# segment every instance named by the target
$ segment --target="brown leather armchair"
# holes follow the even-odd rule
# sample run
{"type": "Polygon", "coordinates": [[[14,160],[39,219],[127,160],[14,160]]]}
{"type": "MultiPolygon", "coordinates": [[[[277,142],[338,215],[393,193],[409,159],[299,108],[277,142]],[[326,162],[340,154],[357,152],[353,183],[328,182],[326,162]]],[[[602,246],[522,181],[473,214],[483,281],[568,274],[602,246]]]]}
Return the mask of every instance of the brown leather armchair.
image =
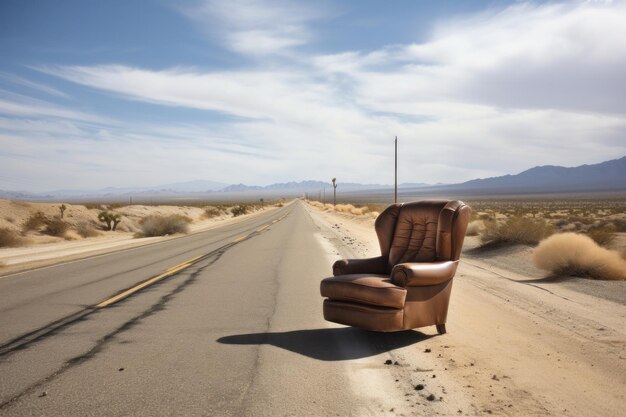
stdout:
{"type": "Polygon", "coordinates": [[[333,266],[333,277],[322,280],[320,288],[322,297],[326,297],[323,304],[324,318],[329,321],[374,331],[391,332],[405,330],[436,324],[439,335],[446,332],[445,326],[452,283],[458,264],[471,209],[461,201],[421,201],[391,205],[380,214],[375,223],[382,255],[378,257],[365,259],[345,259],[337,261],[333,266]]]}

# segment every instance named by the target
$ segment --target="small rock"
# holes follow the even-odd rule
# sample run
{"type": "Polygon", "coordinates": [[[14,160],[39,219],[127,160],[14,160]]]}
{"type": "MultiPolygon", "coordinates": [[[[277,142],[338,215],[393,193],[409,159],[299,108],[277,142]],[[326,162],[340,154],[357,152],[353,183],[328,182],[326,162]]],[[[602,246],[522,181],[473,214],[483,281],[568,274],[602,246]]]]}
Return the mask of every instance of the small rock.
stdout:
{"type": "Polygon", "coordinates": [[[499,378],[494,374],[491,379],[497,381],[499,381],[499,378]]]}
{"type": "Polygon", "coordinates": [[[431,394],[429,395],[425,398],[429,401],[434,401],[435,399],[435,398],[434,394],[431,394]]]}
{"type": "Polygon", "coordinates": [[[384,364],[387,365],[391,365],[393,363],[392,360],[388,359],[389,360],[386,360],[384,364]]]}
{"type": "Polygon", "coordinates": [[[432,378],[436,378],[436,375],[434,374],[433,373],[432,378]]]}
{"type": "Polygon", "coordinates": [[[39,396],[39,397],[43,397],[47,396],[47,391],[43,391],[39,396]]]}
{"type": "Polygon", "coordinates": [[[393,361],[395,362],[393,363],[395,366],[399,366],[401,364],[397,361],[393,361]]]}
{"type": "Polygon", "coordinates": [[[123,367],[119,368],[118,371],[120,371],[120,372],[125,370],[125,368],[123,367]]]}
{"type": "Polygon", "coordinates": [[[429,348],[427,348],[423,351],[426,353],[430,353],[431,351],[431,349],[429,348]]]}
{"type": "Polygon", "coordinates": [[[426,387],[422,384],[418,384],[415,386],[415,390],[418,391],[420,391],[424,389],[426,387]]]}

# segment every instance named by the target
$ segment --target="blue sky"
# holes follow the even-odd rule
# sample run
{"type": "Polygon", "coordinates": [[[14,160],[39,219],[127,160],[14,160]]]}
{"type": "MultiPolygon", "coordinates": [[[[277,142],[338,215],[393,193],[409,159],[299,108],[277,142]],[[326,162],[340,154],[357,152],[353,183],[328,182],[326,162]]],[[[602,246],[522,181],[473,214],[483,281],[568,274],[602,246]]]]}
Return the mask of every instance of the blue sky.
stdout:
{"type": "Polygon", "coordinates": [[[626,4],[622,1],[515,2],[495,1],[315,1],[204,0],[176,2],[156,1],[4,1],[0,8],[0,189],[36,191],[64,188],[97,188],[109,186],[145,186],[198,179],[254,184],[338,177],[345,182],[392,183],[392,138],[400,136],[400,178],[402,182],[452,182],[517,172],[536,165],[551,164],[571,166],[617,158],[626,154],[626,4]]]}

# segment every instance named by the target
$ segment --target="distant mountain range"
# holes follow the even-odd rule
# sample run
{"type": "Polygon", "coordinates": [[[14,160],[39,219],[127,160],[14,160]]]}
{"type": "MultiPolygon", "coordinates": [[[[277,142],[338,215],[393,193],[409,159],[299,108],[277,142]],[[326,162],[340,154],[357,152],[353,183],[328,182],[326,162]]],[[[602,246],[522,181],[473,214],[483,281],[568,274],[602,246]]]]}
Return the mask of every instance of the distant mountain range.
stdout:
{"type": "Polygon", "coordinates": [[[504,191],[513,193],[522,192],[561,192],[584,191],[607,191],[626,190],[626,156],[621,158],[591,165],[584,165],[569,168],[565,167],[548,165],[535,167],[515,175],[508,175],[483,179],[475,179],[458,185],[458,188],[479,190],[483,192],[488,191],[504,191]]]}
{"type": "MultiPolygon", "coordinates": [[[[591,165],[584,165],[570,168],[557,166],[538,166],[517,174],[481,179],[476,179],[458,184],[441,184],[405,183],[398,185],[402,193],[418,192],[423,193],[452,193],[456,192],[473,193],[484,195],[497,194],[513,194],[604,191],[626,191],[626,157],[591,165]]],[[[291,197],[309,193],[332,193],[332,183],[312,180],[297,182],[277,183],[265,186],[230,184],[204,180],[191,181],[166,184],[153,187],[110,187],[98,190],[55,190],[44,193],[32,193],[24,191],[0,191],[0,198],[16,200],[101,199],[127,199],[131,197],[142,201],[148,198],[220,198],[231,199],[241,197],[267,196],[272,197],[291,197]]],[[[391,185],[377,184],[340,183],[339,186],[342,193],[353,193],[366,194],[370,192],[388,193],[393,187],[391,185]]]]}

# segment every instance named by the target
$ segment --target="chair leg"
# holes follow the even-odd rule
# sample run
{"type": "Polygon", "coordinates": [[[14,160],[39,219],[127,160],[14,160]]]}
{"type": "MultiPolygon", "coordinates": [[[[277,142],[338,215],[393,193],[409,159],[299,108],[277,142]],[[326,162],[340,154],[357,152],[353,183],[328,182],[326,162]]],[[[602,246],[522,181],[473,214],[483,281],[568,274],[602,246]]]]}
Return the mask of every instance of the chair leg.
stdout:
{"type": "Polygon", "coordinates": [[[445,324],[437,324],[436,327],[438,334],[444,334],[446,333],[446,329],[445,324]]]}

